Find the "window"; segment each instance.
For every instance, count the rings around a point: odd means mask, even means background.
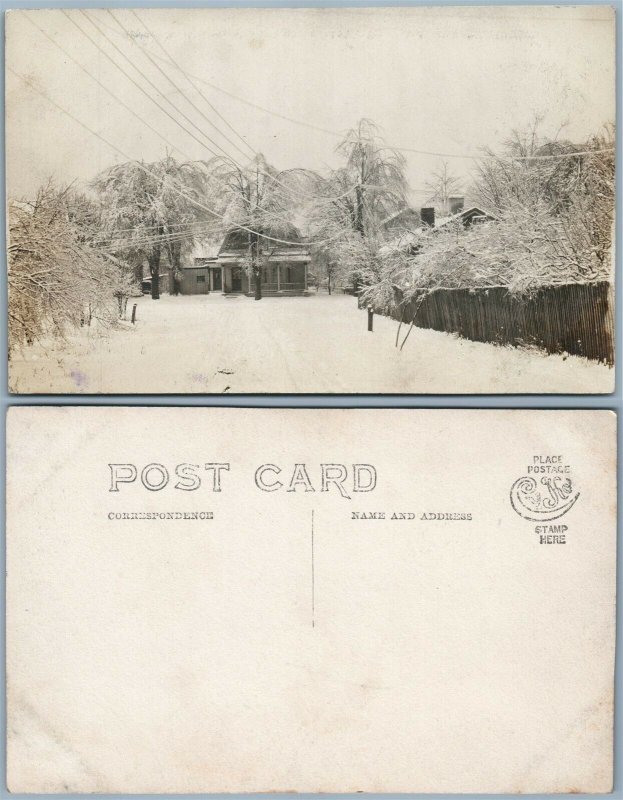
[[[196,278],[196,282],[199,283],[205,283],[205,275],[197,275]]]

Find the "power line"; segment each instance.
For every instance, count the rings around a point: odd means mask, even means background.
[[[35,27],[54,44],[84,72],[91,78],[123,107],[135,116],[139,121],[144,122],[144,124],[174,150],[176,150],[183,156],[190,161],[192,160],[188,154],[178,148],[161,134],[148,122],[135,113],[131,107],[126,104],[100,81],[52,37],[42,29],[31,19],[30,15],[25,15],[29,22]],[[93,39],[72,20],[78,29],[82,33],[94,44]],[[286,219],[272,212],[271,216],[280,219]],[[218,182],[224,185],[222,179],[216,178]],[[120,69],[122,69],[113,61],[112,63]]]
[[[131,40],[132,44],[139,48],[147,57],[151,63],[154,63],[151,55],[158,58],[152,51],[137,42],[132,38],[127,30],[111,12],[107,10],[110,15],[121,29],[124,33],[116,35],[124,35]],[[131,60],[121,51],[114,44],[105,33],[98,27],[101,26],[111,31],[113,30],[99,21],[98,26],[91,20],[92,23],[98,30],[124,57],[127,60],[132,64],[155,89],[159,92],[158,88],[149,80],[139,68],[135,66]],[[221,135],[224,135],[197,107],[179,87],[173,82],[171,78],[156,65],[159,70],[169,81],[176,91],[204,116],[208,123],[217,129]],[[275,176],[260,168],[256,164],[256,167],[259,173],[271,179],[270,180],[286,189],[293,197],[296,197],[296,191],[292,189]],[[231,160],[238,169],[243,170],[242,166],[231,156],[227,154],[223,147],[214,142],[212,139],[205,134],[191,121],[192,126],[196,129],[200,131],[201,135],[224,152],[227,158]],[[326,199],[307,192],[299,188],[297,193],[311,199]],[[164,98],[187,119],[190,119],[180,111],[178,107],[167,98]],[[217,154],[210,148],[206,146],[206,147],[214,156],[222,158],[223,157]],[[176,66],[176,63],[172,61],[167,57],[166,61],[171,65]],[[188,73],[184,72],[178,65],[178,67],[188,79]],[[356,188],[360,184],[355,184],[350,191]],[[255,158],[258,154],[252,151]],[[81,12],[86,15],[82,9]],[[150,33],[154,39],[156,38]],[[332,202],[331,198],[328,202]],[[163,60],[161,57],[159,60]]]
[[[527,156],[503,156],[495,154],[476,155],[469,153],[448,153],[422,150],[414,148],[396,145],[387,145],[387,149],[437,157],[482,160],[486,158],[496,158],[502,160],[511,160],[528,161],[537,159],[547,160],[614,152],[615,147],[555,154]],[[329,129],[298,119],[290,117],[272,109],[260,105],[233,93],[201,77],[185,71],[185,75],[241,103],[270,115],[303,127],[343,139],[344,132]],[[158,60],[174,63],[167,57],[166,59],[150,50],[149,52]],[[143,45],[139,45],[143,51],[149,51]]]
[[[173,57],[164,46],[159,38],[158,39],[149,27],[133,8],[130,10],[134,17],[141,23],[152,38],[158,45],[167,58],[174,64],[204,101],[213,111],[237,137],[254,156],[257,154],[249,144],[206,97],[201,90],[190,78],[186,72]],[[214,126],[226,139],[242,153],[243,151],[227,137],[215,126]],[[205,115],[201,115],[211,124],[213,124]]]
[[[91,19],[90,21],[94,26],[121,54],[150,84],[157,92],[161,94],[157,86],[155,86],[151,80],[137,67],[134,64],[109,38]],[[294,197],[296,197],[296,192],[285,184],[275,176],[260,168],[256,164],[256,168],[259,173],[267,177],[276,184],[280,185]],[[205,138],[223,151],[228,159],[242,172],[244,168],[221,147],[214,142],[211,138],[206,135],[191,121],[190,122]],[[299,189],[297,193],[311,199],[318,200],[325,200],[332,203],[334,199],[341,199],[344,195],[337,198],[329,198],[329,199],[308,193],[303,190]],[[164,74],[178,92],[180,92],[184,98],[188,100],[186,96],[166,74]],[[120,22],[111,14],[112,18],[115,20],[124,33],[130,38],[128,32]],[[187,119],[189,119],[181,110],[166,97],[167,101]],[[215,157],[222,158],[219,154],[215,153],[211,148],[206,145],[204,145]],[[176,120],[173,120],[178,124],[188,133],[198,141],[197,138]],[[141,45],[131,40],[138,48],[147,53],[146,49]],[[359,184],[356,184],[349,190],[345,194],[347,194],[356,188]],[[80,8],[81,13],[86,16],[86,13]],[[146,92],[139,86],[139,87],[144,94]]]
[[[133,84],[155,104],[162,111],[187,133],[193,137],[201,145],[205,147],[215,156],[221,157],[206,145],[199,140],[196,136],[177,120],[152,97],[121,67],[100,47],[98,43],[93,40],[75,21],[71,20],[78,29],[105,55],[109,58],[114,65],[121,70],[123,74],[131,80]],[[158,88],[122,51],[109,38],[106,34],[102,32],[96,24],[86,14],[81,8],[80,12],[87,18],[100,34],[104,36],[109,43],[114,47],[135,70],[139,72],[156,91],[161,94]],[[273,181],[282,185],[291,192],[294,197],[294,192],[287,187],[278,179],[262,170],[260,170],[261,173],[268,176]],[[273,212],[265,212],[276,218],[288,222],[289,220]],[[223,150],[227,158],[231,159],[238,169],[242,171],[244,169]],[[189,119],[177,106],[167,99],[168,102],[187,119]],[[113,17],[120,26],[123,31],[127,34],[127,30]],[[202,133],[208,140],[217,146],[215,142],[204,134]],[[226,185],[222,180],[217,177],[216,180],[223,185]],[[335,199],[341,199],[341,197],[337,198],[330,198],[327,202],[331,202]],[[189,155],[180,150],[189,160],[191,160]],[[199,128],[190,120],[194,127],[201,132]],[[172,85],[179,91],[178,87],[171,81]],[[307,195],[310,197],[317,197],[313,195]],[[63,13],[68,16],[64,10]]]
[[[520,156],[502,156],[495,154],[486,155],[479,158],[492,158],[497,160],[512,161],[523,161],[548,160],[566,158],[571,158],[575,157],[614,152],[615,147],[604,148],[580,151],[570,151],[563,153],[542,155]]]
[[[160,96],[199,131],[202,136],[210,141],[209,137],[205,136],[202,132],[189,117],[170,100],[162,94],[160,90],[128,56],[111,40],[105,32],[101,31],[97,24],[86,13],[83,9],[77,9],[93,26],[114,48],[147,82]],[[121,70],[143,94],[147,97],[177,125],[180,127],[199,144],[202,148],[206,149],[214,155],[220,157],[219,155],[189,130],[177,119],[157,102],[153,97],[147,93],[143,87],[132,78],[117,63],[116,65]],[[106,53],[98,43],[91,39],[91,40],[100,51]],[[71,19],[65,9],[61,9],[64,15]]]
[[[157,229],[162,226],[160,224],[150,225],[141,225],[143,224],[131,227],[119,229],[118,227],[114,229],[115,234],[118,233],[131,232],[137,230],[145,230],[145,231]],[[205,223],[200,221],[196,221],[192,222],[185,222],[175,223],[174,227],[179,228],[183,227],[188,228],[205,225]]]
[[[129,232],[137,230],[158,229],[161,225],[147,226],[136,226],[132,228],[116,229],[109,243],[110,247],[123,245],[124,243],[136,245],[154,242],[158,240],[162,241],[169,236],[174,236],[178,239],[188,238],[195,233],[201,233],[205,229],[205,223],[178,223],[179,226],[194,228],[186,234],[179,233],[158,235],[151,238],[146,237],[130,239],[118,236],[119,233]],[[178,149],[145,120],[140,117],[128,106],[113,93],[72,56],[61,45],[42,29],[27,15],[29,22],[57,47],[81,69],[127,110],[135,116],[139,121],[143,122],[168,145],[174,149]],[[349,190],[336,198],[322,198],[332,202],[341,199],[353,190]],[[285,219],[278,214],[264,210],[263,213],[278,219]],[[178,151],[183,155],[190,160],[189,156],[182,151]]]
[[[148,95],[145,91],[127,71],[121,66],[92,38],[90,34],[86,31],[67,13],[65,9],[60,9],[61,11],[78,30],[81,34],[91,42],[116,68],[156,105],[157,108],[162,111],[179,126],[179,122],[174,117],[155,100]],[[187,159],[192,160],[186,153],[178,147],[177,150]],[[203,143],[199,142],[203,148]]]
[[[138,167],[153,178],[160,179],[157,175],[140,162],[133,159],[122,150],[95,131],[56,102],[47,94],[35,86],[25,77],[7,65],[7,69],[14,75],[22,80],[24,84],[44,98],[51,104],[90,133],[110,147],[129,161],[134,161]],[[345,234],[344,230],[335,236],[322,240],[309,242],[285,240],[255,230],[241,223],[232,223],[232,227],[244,230],[263,239],[283,244],[299,246],[309,246],[325,244]],[[214,216],[224,221],[225,217],[206,205],[199,202],[176,187],[172,186],[175,191],[195,206],[209,212]]]
[[[145,91],[142,87],[135,82],[125,71],[122,67],[121,67],[112,59],[110,57],[105,51],[100,48],[94,40],[79,26],[77,24],[74,20],[71,20],[81,33],[87,37],[103,54],[107,56],[113,65],[120,69],[124,75],[130,79],[142,92],[144,94],[156,104],[158,108],[162,110],[178,124],[184,131],[188,132],[184,126],[183,126],[176,120],[164,109],[149,95]],[[124,107],[131,111],[140,121],[141,118],[137,115],[122,101],[115,95],[110,90],[106,89],[106,91]],[[83,71],[99,84],[103,86],[94,76],[67,53],[66,53],[74,62],[80,66]],[[167,139],[160,134],[146,121],[142,120],[151,130],[162,138],[166,142],[172,146],[170,147],[174,147]],[[286,218],[273,212],[265,212],[263,213],[267,213],[277,219],[280,219],[289,222]],[[348,192],[336,198],[323,198],[323,200],[330,202],[341,199]],[[186,158],[190,161],[192,160],[190,156],[182,150],[175,148]],[[210,176],[222,185],[227,185],[224,181],[216,176]],[[269,177],[279,183],[281,183],[279,180],[269,175]],[[63,52],[67,52],[62,47],[55,42],[59,46]],[[239,169],[242,170],[242,167],[238,166]],[[268,174],[266,173],[262,171],[262,174]]]
[[[57,41],[44,30],[37,25],[32,18],[33,15],[25,13],[21,11],[24,17],[35,27],[64,54],[113,98],[122,105],[124,109],[128,111],[141,122],[148,126],[150,130],[154,133],[175,151],[187,158],[189,157],[152,126],[144,119],[139,116],[133,109],[117,96],[103,83],[76,59]]]
[[[70,17],[66,13],[64,9],[63,12],[79,31],[81,33],[104,55],[108,58],[111,63],[118,69],[144,94],[161,110],[175,122],[179,127],[198,141],[200,141],[165,109],[144,90],[123,68],[111,58],[109,54],[99,46],[97,42]],[[157,131],[145,120],[143,120],[137,115],[121,100],[113,93],[100,83],[100,81],[74,59],[57,43],[52,38],[51,40],[58,46],[79,66],[94,80],[105,88],[107,92],[121,104],[125,108],[131,111],[138,119],[142,121],[155,133],[172,147],[184,156],[187,160],[192,161],[192,158],[186,153],[178,147],[176,147]],[[288,222],[291,220],[289,220],[273,212],[265,212],[278,219]],[[345,196],[348,192],[336,198],[322,198],[329,202],[333,202],[334,200],[338,200]],[[210,176],[223,186],[227,184],[221,179],[215,176]],[[269,175],[270,178],[278,183],[282,183],[279,180]],[[243,168],[237,165],[241,172]],[[217,154],[210,150],[216,157]],[[269,174],[262,171],[262,174]],[[203,143],[199,142],[204,147]]]
[[[546,159],[562,157],[570,157],[586,155],[591,155],[595,153],[607,152],[611,152],[611,148],[607,148],[603,149],[595,150],[580,151],[572,152],[561,154],[554,154],[542,156],[538,156],[516,157],[509,157],[510,160],[513,160],[513,158],[520,160],[543,159]],[[104,87],[113,98],[118,100],[124,107],[129,109],[130,110],[124,103],[117,98],[93,76],[72,57],[53,39],[50,37],[43,31],[34,23],[32,23],[36,28],[55,44],[67,55],[71,58],[71,60],[78,64],[78,66],[95,80],[98,84],[99,85]],[[352,187],[337,198],[318,198],[324,200],[328,202],[334,202],[334,201],[346,196],[356,187]],[[88,38],[109,58],[111,58],[96,44],[98,43],[93,42],[93,40],[74,22],[73,24]],[[282,239],[278,239],[274,237],[264,237],[272,240],[290,244],[297,244],[293,242],[287,242],[287,240]],[[206,206],[204,208],[222,219],[224,219],[224,218],[212,209],[211,209]],[[114,65],[118,68],[128,77],[132,80],[130,76],[127,76],[127,73],[117,64],[111,59],[110,59]],[[262,212],[265,213],[276,218],[282,218],[278,216],[280,215],[266,211]],[[264,235],[251,230],[250,228],[246,228],[245,226],[239,226],[257,235]],[[160,136],[157,131],[148,123],[146,123],[150,129],[158,135]],[[110,143],[105,140],[93,131],[89,131],[92,133],[97,136],[108,144],[110,145],[110,144]],[[180,194],[196,204],[196,201],[194,201],[190,198],[180,192]],[[146,94],[143,88],[137,85],[135,81],[133,81],[144,94]],[[149,99],[154,99],[147,95]],[[219,182],[223,183],[223,181],[221,181],[217,178]],[[143,74],[139,69],[138,71],[142,74]],[[167,141],[164,137],[160,137]],[[491,157],[497,157],[493,155],[492,155]],[[71,23],[72,22],[74,21],[70,19]],[[134,116],[138,116],[135,113]],[[268,176],[272,178],[274,177],[272,176]],[[141,168],[144,169],[142,166],[141,164]],[[130,60],[128,59],[126,57],[126,60]],[[96,27],[97,30],[97,26],[93,26]],[[153,82],[151,85],[153,86]],[[61,110],[65,110],[63,109],[61,108]],[[167,112],[165,111],[165,113],[169,113]],[[144,170],[148,172],[150,171]],[[154,173],[150,173],[148,174],[152,174]],[[161,108],[160,106],[157,107]],[[86,128],[89,130],[91,129]],[[112,146],[114,147],[114,145],[111,145]],[[65,11],[62,12],[65,13]],[[157,102],[156,105],[158,105]],[[171,144],[170,141],[169,144]],[[69,112],[64,112],[67,113]]]
[[[186,233],[177,232],[169,234],[161,234],[150,237],[137,237],[129,239],[117,235],[120,233],[138,230],[159,229],[161,225],[147,226],[136,226],[132,228],[120,229],[115,230],[109,243],[110,247],[123,245],[124,243],[133,245],[146,244],[151,242],[168,240],[173,241],[173,236],[177,240],[188,238],[194,234],[206,230],[205,223],[179,223],[179,226],[187,227],[194,229]],[[140,117],[126,104],[112,92],[52,37],[32,20],[29,15],[25,15],[30,23],[43,35],[57,47],[86,74],[90,77],[114,99],[137,118],[144,123],[167,144],[174,149],[178,149],[145,120]],[[263,213],[278,219],[284,219],[280,215],[264,210]],[[347,195],[351,190],[336,198],[328,198],[329,202],[333,202]],[[178,151],[183,155],[190,160],[189,156],[182,151]],[[145,26],[149,33],[153,36],[147,27]],[[78,28],[83,33],[85,32]]]
[[[174,118],[159,104],[149,95],[148,95],[142,87],[134,81],[130,75],[128,75],[126,71],[121,67],[112,59],[110,57],[92,38],[90,35],[79,26],[78,26],[76,22],[70,18],[70,22],[71,20],[73,23],[83,35],[84,35],[101,51],[111,62],[115,66],[128,78],[133,82],[133,84],[138,87],[140,91],[148,97],[148,99],[152,100],[152,102],[156,104],[156,106],[170,117],[177,124],[186,132],[198,141],[199,141],[191,132],[187,131],[187,130],[179,121]],[[121,105],[129,110],[139,119],[142,119],[131,110],[133,109],[131,109],[117,97],[98,81],[94,76],[74,59],[67,53],[66,53],[74,62],[78,64],[81,68],[82,69],[99,84],[103,86],[109,94],[115,98]],[[158,135],[166,142],[172,147],[174,147],[168,140],[156,131],[149,123],[144,120],[143,120],[148,127],[155,133]],[[179,150],[179,148],[173,148],[176,149],[186,158],[190,161],[192,160],[190,156],[182,150]],[[282,219],[283,220],[288,221],[290,220],[285,220],[285,218],[278,215],[274,213],[272,213],[272,217],[273,216],[276,218]],[[222,180],[217,177],[215,179],[220,183],[223,185],[225,185],[225,184]],[[215,151],[210,150],[216,157],[217,154],[213,152]],[[237,165],[239,169],[243,169],[239,166],[241,165]],[[63,48],[61,47],[64,53],[65,52]],[[128,60],[127,58],[126,56],[126,60]],[[213,178],[216,176],[212,176]],[[198,143],[202,144],[201,142]],[[65,13],[64,10],[63,13]],[[98,27],[96,26],[95,26],[96,28]],[[59,45],[58,45],[59,47],[61,46]],[[117,50],[119,49],[117,48],[116,48]],[[122,55],[124,55],[123,52]],[[141,71],[139,70],[138,70],[139,72]],[[114,42],[113,45],[114,47]]]
[[[265,113],[295,124],[333,136],[342,138],[344,133],[329,129],[304,121],[293,118],[271,109],[267,108],[235,94],[205,79],[186,71],[185,74],[189,77],[194,79],[213,89],[242,103]],[[171,63],[168,58],[164,59],[150,50],[150,51],[155,58]],[[140,45],[142,49],[148,50],[141,45]]]
[[[420,150],[413,148],[395,145],[387,145],[388,149],[438,157],[470,159],[479,160],[492,157],[504,160],[532,160],[536,158],[547,159],[572,157],[610,152],[614,152],[615,147],[599,149],[542,156],[517,156],[481,155],[453,153],[444,153]],[[241,97],[201,77],[185,71],[184,73],[188,78],[192,78],[217,91],[241,103],[273,116],[303,127],[321,132],[331,136],[343,138],[344,133],[331,129],[324,128],[305,121],[290,117]],[[175,63],[168,57],[164,58],[143,46],[139,45],[144,52],[149,52],[157,59],[171,64]],[[113,31],[109,26],[104,26],[118,36],[123,36],[116,31]]]
[[[191,240],[194,235],[186,233],[147,237],[143,239],[124,239],[98,243],[93,244],[94,248],[99,251],[112,253],[131,248],[143,249],[153,245],[160,244],[165,245],[179,243]]]
[[[615,147],[575,152],[537,156],[502,156],[494,154],[490,155],[476,155],[464,153],[447,153],[428,151],[397,145],[387,145],[386,149],[438,157],[480,160],[493,157],[502,160],[524,160],[564,158],[610,152],[614,152]],[[244,104],[268,114],[300,126],[320,132],[342,139],[344,136],[344,132],[324,128],[311,123],[290,117],[241,97],[219,86],[191,73],[186,73],[191,77],[220,92]],[[154,54],[157,59],[161,57]]]
[[[187,96],[179,87],[153,60],[146,49],[132,40],[147,56],[150,62],[156,66],[156,67],[172,85],[176,91],[180,93],[204,118],[210,124],[214,127],[223,135],[221,131],[215,126]],[[167,99],[167,101],[183,114],[184,117],[209,141],[217,147],[219,147],[225,154],[235,165],[238,169],[242,170],[242,166],[229,154],[225,151],[223,147],[219,145],[212,139],[201,131],[177,106]],[[272,181],[280,185],[288,191],[294,197],[298,194],[275,176],[271,175],[264,170],[256,166],[257,171],[267,177]],[[127,30],[122,24],[112,13],[108,8],[107,12],[126,35],[130,38]],[[298,193],[311,199],[320,199],[324,200],[327,198],[320,198],[316,195],[311,194],[299,189]],[[131,62],[130,62],[156,90],[159,91],[157,88],[143,72]],[[148,31],[154,40],[156,39],[146,26],[145,26]],[[106,35],[106,34],[100,31],[109,42],[111,41]],[[209,148],[207,148],[216,156],[217,154]],[[333,199],[329,199],[328,202],[333,202]],[[272,214],[278,218],[279,218],[279,215]],[[126,59],[128,58],[122,53]],[[95,24],[91,19],[92,24]],[[351,188],[356,188],[356,185]],[[86,15],[84,11],[81,12]],[[110,42],[115,46],[114,43]]]
[[[184,99],[211,125],[223,136],[221,132],[180,88],[167,73],[158,64],[149,53],[145,52],[146,57],[149,61],[171,85],[176,92]],[[226,151],[224,147],[209,136],[204,133],[202,129],[175,104],[167,97],[167,102],[174,106],[195,129],[208,141],[239,166],[231,154]],[[125,27],[117,18],[110,9],[106,9],[107,13],[115,22],[129,37],[129,33]],[[153,82],[132,62],[135,67],[151,85],[159,91]],[[241,154],[246,158],[248,157],[245,153]],[[241,152],[237,145],[233,145]]]
[[[222,229],[222,223],[220,222],[202,222],[196,223],[194,227],[183,230],[174,230],[178,225],[168,225],[164,222],[156,227],[162,229],[163,233],[155,233],[151,232],[151,226],[143,230],[141,225],[131,229],[126,230],[138,232],[137,236],[122,236],[123,231],[114,230],[107,234],[103,233],[103,239],[99,244],[106,245],[116,242],[122,242],[133,243],[145,241],[153,241],[161,239],[188,238],[198,235],[207,234]]]

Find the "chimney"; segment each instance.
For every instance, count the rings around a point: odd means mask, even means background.
[[[458,214],[464,210],[464,202],[465,198],[462,196],[449,196],[449,210],[451,215]]]
[[[420,213],[421,224],[431,227],[435,226],[435,207],[427,207],[425,208],[421,208]]]

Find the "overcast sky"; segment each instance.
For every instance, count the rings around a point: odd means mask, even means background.
[[[537,113],[544,115],[543,132],[551,135],[566,121],[565,137],[578,142],[614,118],[614,13],[606,6],[562,7],[518,7],[415,8],[137,10],[153,37],[129,10],[85,12],[107,34],[109,42],[79,10],[69,10],[69,20],[60,10],[10,11],[7,20],[7,66],[29,79],[30,88],[7,70],[7,171],[10,197],[30,197],[50,174],[62,182],[89,180],[100,170],[127,157],[155,160],[163,156],[166,145],[143,121],[176,146],[176,158],[209,158],[213,154],[164,114],[97,48],[96,43],[155,98],[157,92],[123,60],[112,41],[207,135],[240,160],[242,155],[206,121],[205,116],[245,148],[179,72],[163,64],[161,43],[185,71],[247,101],[277,113],[339,134],[366,116],[381,126],[386,143],[418,150],[470,156],[486,145],[498,148],[513,127],[525,127]],[[255,108],[203,83],[205,97],[254,150],[261,152],[280,169],[297,166],[322,170],[339,164],[334,152],[339,136],[298,125]],[[441,157],[405,152],[414,206],[426,201],[425,184]],[[53,107],[34,87],[124,152],[123,156]],[[201,116],[147,58],[139,46],[143,46],[205,115]],[[467,180],[474,161],[465,157],[447,158],[451,171]],[[139,120],[71,61],[70,55],[137,113]],[[202,140],[201,133],[159,99],[182,124]],[[43,29],[70,54],[57,49],[32,23]],[[73,20],[96,41],[93,45],[70,20]]]

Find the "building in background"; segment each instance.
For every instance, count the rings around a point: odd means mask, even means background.
[[[235,228],[227,233],[216,256],[194,257],[194,263],[184,266],[181,288],[182,294],[202,294],[212,292],[220,292],[224,294],[245,294],[250,296],[254,294],[254,281],[249,279],[247,268],[250,256],[249,236],[246,230]],[[286,296],[303,295],[308,292],[308,269],[311,258],[309,247],[301,241],[300,233],[292,226],[285,237],[291,244],[283,244],[260,236],[259,256],[262,262],[262,295]]]

